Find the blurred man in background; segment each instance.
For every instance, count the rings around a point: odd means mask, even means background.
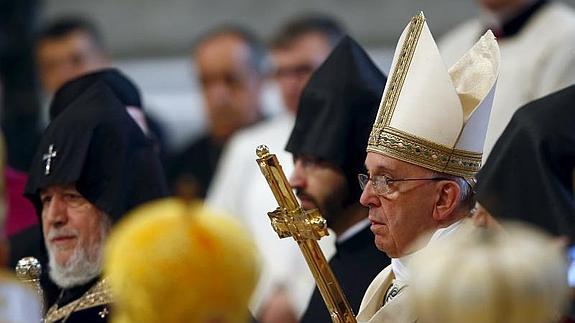
[[[273,77],[280,89],[286,110],[294,114],[297,110],[302,91],[314,71],[324,60],[344,34],[344,29],[340,22],[333,17],[317,14],[311,14],[292,18],[280,27],[270,44]]]
[[[255,35],[241,27],[233,26],[222,26],[207,32],[197,40],[192,50],[192,58],[201,88],[208,125],[207,133],[196,140],[181,152],[172,157],[168,171],[171,188],[176,195],[189,199],[205,197],[209,188],[223,148],[234,133],[241,129],[255,124],[263,119],[261,97],[266,68],[266,51],[263,45]]]
[[[271,294],[277,294],[276,301],[288,304],[290,312],[293,308],[299,317],[306,308],[313,286],[313,279],[295,244],[291,241],[279,239],[265,218],[265,214],[276,207],[273,196],[255,161],[255,149],[257,145],[266,144],[279,158],[285,173],[289,176],[293,168],[292,156],[283,150],[292,129],[302,90],[314,71],[325,59],[343,34],[343,26],[332,17],[316,14],[293,17],[280,27],[270,44],[272,75],[278,86],[284,102],[284,112],[253,127],[241,131],[232,138],[224,151],[206,201],[213,207],[235,215],[249,228],[255,239],[262,255],[263,263],[262,274],[252,304],[253,313],[259,313],[263,304],[271,302]],[[288,293],[274,293],[279,286],[289,289]],[[278,253],[283,254],[281,258],[277,257]]]
[[[66,82],[91,72],[111,67],[112,63],[101,34],[94,23],[83,17],[70,16],[55,19],[49,23],[38,33],[36,43],[36,57],[40,80],[45,95],[49,98]],[[159,149],[163,150],[165,146],[163,132],[156,120],[143,112],[140,123],[146,127],[146,134],[158,141]],[[42,116],[42,120],[45,126],[49,120],[46,108]],[[140,105],[136,107],[143,111],[143,107],[139,98]],[[50,98],[44,103],[49,104]]]
[[[40,81],[43,89],[47,95],[52,96],[58,88],[68,81],[84,74],[107,67],[111,64],[110,58],[106,51],[101,34],[91,22],[83,18],[77,17],[63,17],[48,24],[38,33],[36,45],[36,58]]]
[[[541,0],[478,0],[481,10],[480,17],[464,23],[445,35],[438,44],[447,66],[453,64],[479,37],[486,29],[492,29],[497,38],[501,50],[502,62],[500,76],[492,110],[484,149],[484,159],[488,156],[493,146],[518,108],[529,102],[565,87],[575,82],[575,41],[575,11],[566,5],[555,1]]]

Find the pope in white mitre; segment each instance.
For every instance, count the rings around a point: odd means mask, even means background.
[[[498,74],[500,57],[499,49],[493,34],[489,31],[450,69],[446,68],[422,13],[412,19],[400,37],[393,59],[391,76],[387,81],[380,107],[368,141],[365,165],[369,174],[358,175],[364,191],[359,202],[369,208],[369,216],[376,246],[392,258],[392,263],[377,276],[366,291],[357,318],[358,322],[415,322],[418,318],[408,304],[410,290],[409,281],[410,273],[406,268],[410,258],[427,245],[448,236],[462,228],[474,205],[473,187],[475,174],[481,166],[482,152]],[[430,235],[420,243],[413,243],[426,234]]]

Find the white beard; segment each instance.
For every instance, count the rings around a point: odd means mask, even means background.
[[[49,266],[49,276],[55,284],[61,288],[68,288],[84,284],[99,276],[102,270],[103,254],[103,246],[108,231],[105,225],[101,225],[100,241],[90,248],[85,248],[79,245],[74,250],[72,254],[65,264],[59,265],[55,258],[53,251],[48,246]]]

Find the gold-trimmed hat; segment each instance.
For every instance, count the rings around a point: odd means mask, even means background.
[[[500,58],[499,48],[492,32],[488,30],[471,49],[448,70],[444,64],[432,35],[426,23],[424,15],[421,13],[412,19],[401,35],[394,56],[391,68],[392,74],[387,82],[377,116],[368,141],[367,151],[381,154],[436,171],[471,179],[481,166],[482,152],[498,74]]]

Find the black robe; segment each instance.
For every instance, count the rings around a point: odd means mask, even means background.
[[[56,302],[58,307],[64,311],[58,315],[51,316],[51,312],[49,309],[46,317],[47,323],[52,322],[62,322],[65,320],[66,323],[99,323],[108,322],[111,310],[109,290],[106,288],[100,289],[95,286],[100,282],[98,278],[84,285],[62,290],[59,297]],[[52,308],[49,304],[48,308]],[[69,310],[64,310],[65,308]]]
[[[185,185],[192,189],[196,190],[197,198],[205,198],[217,166],[223,148],[223,144],[217,143],[213,140],[208,135],[204,135],[189,146],[183,151],[172,157],[169,167],[167,171],[169,178],[169,183],[172,193],[177,193],[177,185]]]
[[[362,299],[367,288],[372,281],[384,268],[390,264],[390,259],[382,252],[376,248],[374,241],[374,235],[368,226],[353,236],[341,243],[336,244],[337,251],[329,263],[331,268],[350,304],[355,314],[358,312]],[[317,287],[316,286],[308,307],[301,320],[302,323],[327,323],[332,322],[326,306]]]

